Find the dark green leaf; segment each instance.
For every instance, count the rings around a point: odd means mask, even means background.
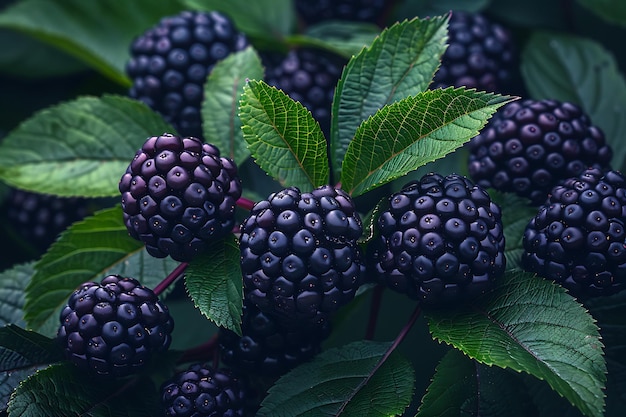
[[[50,249],[35,265],[36,272],[26,290],[25,318],[29,327],[47,333],[55,332],[59,324],[58,313],[65,304],[70,294],[81,284],[87,281],[100,281],[106,274],[122,271],[136,273],[133,277],[151,288],[163,280],[166,275],[178,264],[168,258],[156,260],[146,253],[142,243],[130,237],[123,221],[120,206],[101,211],[83,221],[76,223],[63,233]]]
[[[489,5],[492,0],[406,0],[401,2],[396,13],[398,19],[407,18],[411,18],[417,16],[423,17],[446,14],[451,11],[457,11],[462,10],[470,12],[479,12]]]
[[[567,14],[563,12],[563,8],[561,3],[553,1],[537,0],[526,0],[524,1],[491,1],[487,11],[488,14],[498,21],[505,23],[508,27],[519,26],[534,29],[540,28],[543,29],[548,28],[552,29],[565,30],[568,28]]]
[[[305,190],[327,184],[329,180],[329,170],[326,141],[318,123],[304,106],[292,99],[280,90],[261,81],[250,80],[245,87],[240,107],[243,133],[249,149],[257,164],[282,185],[295,186]]]
[[[480,130],[495,111],[501,106],[511,101],[511,97],[460,88],[449,88],[426,91],[400,100],[384,107],[359,126],[354,138],[350,143],[344,159],[341,177],[342,188],[354,196],[357,196],[406,174],[453,151],[478,134]]]
[[[17,265],[8,270],[3,271],[0,275],[0,326],[11,324],[22,326],[25,324],[23,319],[24,293],[26,287],[34,273],[33,262],[30,263]]]
[[[408,405],[413,394],[414,372],[409,362],[396,352],[392,353],[388,358],[385,356],[392,343],[370,342],[354,342],[339,348],[329,349],[321,353],[310,362],[301,365],[282,377],[269,390],[256,416],[261,417],[270,416],[274,417],[321,416],[391,416],[401,414]]]
[[[9,405],[9,416],[14,417],[86,416],[95,417],[154,417],[162,414],[159,395],[152,382],[147,379],[135,379],[127,382],[103,383],[94,383],[93,377],[82,372],[76,367],[68,363],[54,364],[34,374],[20,384],[12,396]]]
[[[336,88],[332,107],[331,142],[331,154],[333,170],[337,176],[341,173],[343,157],[360,124],[379,109],[388,104],[424,91],[428,87],[439,64],[438,58],[442,55],[446,47],[445,42],[447,38],[447,17],[434,17],[430,19],[415,19],[395,24],[384,30],[370,45],[349,61]]]
[[[600,127],[605,134],[607,143],[611,145],[614,152],[612,164],[616,169],[626,169],[626,148],[622,143],[623,133],[626,129],[626,82],[611,53],[600,44],[588,39],[565,35],[536,32],[528,41],[522,53],[521,71],[530,94],[535,99],[553,99],[572,102],[581,106],[593,124]]]
[[[39,40],[50,44],[83,61],[98,71],[124,86],[131,85],[125,73],[125,66],[129,56],[129,49],[132,39],[156,23],[161,17],[177,13],[182,9],[180,3],[174,0],[153,1],[149,0],[135,0],[131,2],[120,2],[105,0],[68,0],[60,1],[34,0],[24,0],[15,3],[0,14],[0,26],[25,33]]]
[[[376,25],[362,22],[336,21],[323,21],[307,28],[305,34],[296,34],[288,37],[286,41],[291,45],[308,46],[327,49],[348,59],[360,52],[362,48],[370,44],[380,32],[380,28]]]
[[[599,16],[608,22],[616,24],[626,28],[626,3],[622,0],[577,0],[579,4],[580,4]]]
[[[602,390],[606,381],[606,365],[603,355],[603,344],[593,317],[562,288],[554,283],[520,271],[508,271],[495,290],[483,296],[471,306],[448,311],[438,310],[428,312],[429,326],[434,337],[457,348],[482,363],[525,372],[548,382],[553,389],[566,398],[587,416],[601,417],[605,404]]]
[[[252,47],[245,48],[245,50],[233,53],[215,65],[210,73],[204,88],[204,101],[202,105],[202,124],[205,141],[216,145],[220,150],[222,155],[231,158],[239,165],[251,155],[246,146],[241,128],[241,123],[238,112],[239,103],[244,86],[248,79],[263,79],[264,71],[260,58]]]
[[[174,132],[161,117],[140,102],[121,96],[106,95],[102,97],[84,97],[41,110],[21,124],[0,142],[0,178],[11,185],[31,191],[67,196],[101,197],[101,196],[119,196],[118,183],[137,151],[149,136],[158,135],[166,131]]]
[[[458,351],[453,349],[446,354],[437,367],[436,372],[427,392],[423,398],[417,417],[429,417],[488,416],[535,417],[537,412],[534,407],[522,381],[517,375],[501,368],[484,365],[470,359]]]
[[[189,295],[202,314],[217,324],[241,335],[241,323],[243,296],[243,286],[240,262],[240,254],[239,247],[233,235],[222,241],[213,242],[207,251],[207,255],[193,260],[186,269],[185,281]]]
[[[188,8],[211,11],[212,10],[220,11],[228,15],[234,22],[238,30],[243,32],[250,36],[260,38],[270,38],[279,39],[292,32],[296,24],[296,15],[291,0],[258,0],[254,1],[244,0],[231,0],[227,1],[219,0],[183,0]]]

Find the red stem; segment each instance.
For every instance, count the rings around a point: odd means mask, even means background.
[[[153,292],[158,296],[168,287],[181,276],[185,273],[184,272],[188,265],[186,262],[182,262],[161,282],[156,286],[154,287]]]
[[[236,205],[248,211],[252,209],[255,203],[255,202],[251,200],[244,197],[241,197],[236,201]]]
[[[208,341],[200,345],[191,348],[185,351],[178,361],[179,363],[198,362],[205,362],[209,359],[217,357],[216,353],[218,338],[218,333],[215,333]]]

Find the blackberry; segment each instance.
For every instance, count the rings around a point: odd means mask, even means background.
[[[166,133],[148,138],[136,154],[119,183],[121,195],[124,222],[131,236],[145,243],[148,253],[159,258],[169,256],[178,261],[189,261],[198,253],[206,249],[209,241],[230,233],[235,223],[235,208],[242,191],[241,181],[237,173],[237,166],[231,159],[220,156],[219,148],[194,137],[182,137]]]
[[[326,185],[304,193],[295,187],[290,187],[271,194],[268,199],[256,203],[242,225],[240,241],[241,263],[246,299],[264,312],[275,315],[282,319],[320,321],[352,299],[362,280],[364,269],[357,240],[362,234],[362,222],[349,195],[342,190]]]
[[[317,1],[303,0],[295,0],[295,7],[301,19],[308,25],[318,23],[323,21],[336,20],[355,21],[377,23],[380,19],[386,7],[392,3],[392,1],[386,0],[321,0]]]
[[[453,86],[458,87],[463,86],[493,92],[504,92],[514,80],[516,68],[516,48],[511,34],[504,26],[491,20],[479,13],[472,13],[461,11],[453,11],[450,17],[448,28],[448,46],[441,59],[441,64],[433,79],[432,89]]]
[[[573,177],[554,187],[547,202],[540,207],[537,214],[527,225],[523,238],[524,251],[522,255],[522,264],[523,268],[545,278],[553,280],[568,289],[572,295],[583,299],[590,296],[611,295],[626,288],[626,178],[619,172],[610,170],[604,173],[597,168],[589,168],[577,177]]]
[[[201,105],[204,94],[204,85],[206,78],[216,63],[234,52],[244,49],[249,43],[244,34],[237,31],[229,17],[221,12],[184,11],[176,15],[164,17],[153,27],[149,29],[135,39],[130,46],[130,58],[126,66],[126,72],[133,82],[128,96],[142,101],[159,113],[183,136],[202,137],[201,114]]]
[[[230,370],[226,369],[216,369],[207,365],[196,363],[191,365],[186,370],[178,372],[161,386],[161,400],[166,416],[171,417],[183,417],[226,416],[233,417],[246,415],[248,390],[247,385],[243,379]]]
[[[383,285],[428,305],[435,305],[468,300],[486,291],[503,274],[505,267],[503,226],[499,206],[492,201],[486,191],[463,176],[452,174],[445,176],[430,172],[417,181],[410,181],[401,190],[389,196],[388,207],[380,213],[376,225],[378,236],[368,243],[369,268]]]
[[[335,89],[347,60],[341,56],[321,49],[311,48],[300,48],[291,50],[285,55],[273,53],[265,53],[263,57],[266,68],[266,75],[265,79],[268,84],[278,88],[308,109],[319,123],[325,135],[329,137],[331,117],[331,107]]]
[[[152,290],[140,284],[136,279],[114,275],[108,275],[100,283],[90,282],[84,283],[73,292],[60,315],[61,325],[56,336],[63,347],[68,359],[81,368],[103,376],[126,376],[140,371],[149,361],[152,354],[165,351],[169,348],[174,323],[169,313],[167,306],[160,302]]]
[[[306,326],[300,323],[293,325],[287,325],[273,316],[262,312],[252,304],[244,301],[242,324],[242,337],[225,328],[219,328],[219,343],[222,363],[241,372],[275,376],[285,373],[299,364],[309,360],[321,351],[321,343],[330,333],[330,324],[327,320],[317,325]]]
[[[576,104],[551,100],[527,100],[509,103],[496,113],[481,132],[468,143],[470,152],[468,166],[469,173],[473,180],[483,187],[492,187],[500,191],[513,193],[529,199],[535,206],[544,203],[551,188],[569,177],[580,175],[588,166],[608,170],[612,156],[612,149],[605,141],[604,135],[600,128],[593,125],[587,115]]]

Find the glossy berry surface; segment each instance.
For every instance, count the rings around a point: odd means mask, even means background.
[[[129,165],[119,182],[124,222],[131,236],[145,243],[148,253],[157,258],[169,256],[178,261],[189,261],[198,253],[206,249],[209,242],[230,232],[235,224],[235,207],[242,190],[235,163],[231,159],[220,156],[219,148],[193,137],[180,137],[169,133],[148,138]]]
[[[168,350],[174,323],[167,307],[159,300],[152,290],[140,284],[136,279],[110,274],[99,283],[91,282],[84,283],[72,293],[60,316],[61,324],[58,331],[57,337],[65,352],[67,359],[82,369],[104,376],[125,376],[139,372],[149,361],[152,354]]]
[[[241,227],[242,234],[240,240],[241,262],[246,299],[264,312],[288,319],[318,320],[352,300],[362,280],[363,266],[357,239],[362,235],[362,223],[351,199],[344,191],[330,186],[322,186],[310,192],[302,193],[297,187],[290,187],[271,194],[268,199],[256,203]]]
[[[228,369],[216,369],[200,363],[190,365],[186,370],[178,372],[169,380],[164,383],[161,388],[161,401],[164,408],[165,415],[169,417],[216,417],[220,416],[241,417],[246,416],[246,403],[247,389],[243,380]]]
[[[588,169],[579,176],[570,178],[552,190],[549,200],[539,208],[537,215],[527,225],[523,238],[524,252],[522,256],[522,264],[525,269],[545,278],[556,281],[569,290],[572,295],[583,298],[594,296],[614,294],[626,288],[626,233],[625,229],[626,209],[626,180],[622,174],[616,171],[608,171],[603,174],[599,169]]]
[[[126,73],[133,82],[128,95],[145,103],[163,116],[165,120],[173,125],[177,132],[184,136],[202,137],[202,130],[200,109],[204,94],[203,87],[207,77],[216,63],[225,58],[231,53],[244,49],[248,44],[247,37],[236,29],[229,17],[220,12],[184,11],[177,15],[164,17],[153,27],[149,29],[135,39],[130,48],[130,59],[126,66]]]
[[[220,328],[219,335],[220,357],[224,364],[241,372],[263,375],[281,375],[300,364],[309,360],[321,351],[321,343],[330,333],[330,323],[326,321],[313,325],[308,325],[301,323],[296,323],[289,325],[273,316],[262,312],[251,303],[245,302],[243,309],[243,315],[241,327],[242,336],[224,328]]]
[[[439,305],[468,300],[488,290],[503,273],[505,268],[503,227],[499,206],[493,202],[486,191],[463,176],[453,174],[446,176],[432,173],[423,176],[419,181],[412,181],[388,198],[388,209],[381,211],[376,224],[378,235],[368,245],[368,257],[371,273],[384,285],[428,305]]]
[[[516,68],[516,48],[510,31],[500,24],[479,13],[472,13],[454,10],[451,15],[448,28],[448,46],[441,59],[441,65],[434,77],[431,88],[447,87],[452,86],[459,87],[463,86],[485,91],[506,93],[513,79]]]
[[[507,104],[496,113],[481,132],[469,142],[470,152],[468,166],[469,173],[473,180],[484,188],[492,187],[498,191],[511,192],[529,199],[534,205],[544,204],[551,188],[568,178],[579,175],[587,168],[593,167],[605,170],[609,169],[613,152],[605,140],[604,134],[576,104],[551,100],[534,100],[528,99]]]

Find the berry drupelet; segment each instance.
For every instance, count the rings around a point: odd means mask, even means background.
[[[511,192],[523,197],[530,199],[531,203],[537,205],[544,203],[551,188],[570,177],[580,175],[586,168],[593,167],[605,170],[609,169],[612,156],[612,149],[605,141],[603,132],[592,124],[588,116],[575,104],[553,100],[536,100],[528,99],[507,104],[496,113],[481,132],[469,142],[469,159],[468,166],[469,174],[476,183],[486,188],[492,187],[503,192]]]
[[[134,40],[130,48],[131,57],[126,66],[126,71],[132,82],[128,96],[142,101],[159,113],[183,136],[191,136],[202,137],[201,115],[200,111],[204,93],[203,87],[207,77],[215,64],[232,53],[244,49],[249,44],[244,34],[237,31],[229,17],[220,12],[184,11],[177,15],[162,18],[155,26],[149,29]]]
[[[152,290],[140,284],[136,279],[110,274],[99,283],[89,282],[83,284],[73,292],[60,315],[61,325],[58,331],[57,337],[65,352],[67,359],[83,369],[102,376],[125,376],[139,372],[147,364],[154,353],[166,351],[169,347],[174,323],[166,306],[159,300]]]
[[[256,203],[242,225],[240,242],[241,262],[246,299],[265,313],[276,315],[282,320],[311,320],[316,322],[322,320],[352,299],[361,283],[364,270],[361,253],[357,241],[363,232],[361,220],[349,195],[342,190],[326,185],[309,192],[302,193],[297,187],[290,187],[271,194],[268,199]]]
[[[382,211],[377,220],[376,227],[378,234],[368,245],[369,269],[381,284],[430,306],[442,305],[471,299],[484,292],[503,274],[505,267],[503,226],[499,206],[493,202],[486,191],[463,176],[453,174],[445,176],[434,173],[424,175],[419,181],[409,182],[398,192],[391,195],[388,201],[388,208]]]
[[[522,264],[525,269],[545,278],[553,280],[568,289],[572,295],[583,299],[591,296],[610,295],[618,292],[626,288],[626,178],[616,170],[603,173],[598,169],[592,168],[583,172],[580,176],[567,179],[563,184],[554,187],[547,202],[539,208],[537,215],[527,225],[523,238],[524,253],[522,255]]]
[[[119,182],[119,190],[121,194],[124,222],[131,236],[145,243],[148,253],[159,258],[168,256],[180,262],[188,261],[206,248],[209,242],[230,233],[235,223],[235,208],[242,191],[241,182],[238,176],[236,164],[230,158],[221,157],[219,149],[194,137],[182,137],[166,133],[159,136],[149,137],[138,151]]]

